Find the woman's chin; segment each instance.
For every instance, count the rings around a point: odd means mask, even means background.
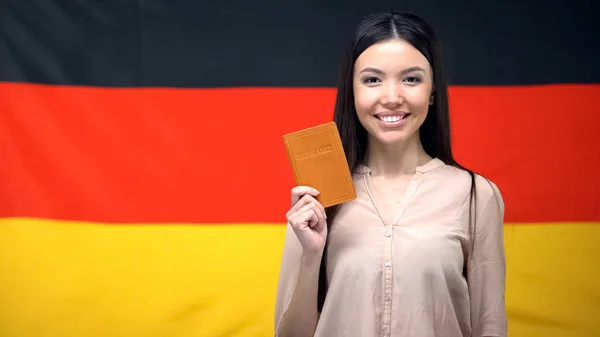
[[[408,135],[403,132],[389,132],[376,134],[374,137],[371,137],[372,140],[375,140],[375,142],[387,147],[390,146],[400,146],[406,143],[409,139]]]
[[[377,143],[379,143],[382,145],[389,146],[404,145],[409,142],[416,141],[418,142],[419,135],[418,131],[413,128],[387,129],[383,129],[375,127],[371,127],[369,131],[369,138]]]

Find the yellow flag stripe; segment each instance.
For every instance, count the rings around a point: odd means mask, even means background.
[[[96,223],[70,222],[25,218],[5,218],[0,220],[0,330],[6,337],[43,336],[80,337],[156,337],[160,336],[203,337],[225,336],[232,337],[260,337],[272,335],[273,306],[285,227],[270,224],[216,225],[199,226],[180,224],[101,225]],[[600,321],[596,316],[600,311],[600,270],[597,266],[600,259],[600,223],[558,223],[533,225],[508,224],[505,231],[508,269],[507,291],[510,337],[583,337],[600,335]]]

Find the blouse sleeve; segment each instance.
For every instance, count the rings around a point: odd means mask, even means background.
[[[505,303],[505,278],[506,274],[503,231],[504,209],[504,202],[500,192],[496,185],[491,182],[488,186],[487,181],[476,190],[481,197],[482,202],[478,202],[477,207],[481,207],[481,212],[477,211],[478,215],[472,253],[467,260],[467,276],[471,306],[471,324],[473,337],[502,337],[507,336],[507,321]]]
[[[293,231],[290,224],[287,224],[286,229],[283,251],[277,288],[275,308],[275,335],[277,335],[278,326],[282,316],[286,311],[293,294],[299,274],[299,269],[302,252],[302,248],[300,243]]]

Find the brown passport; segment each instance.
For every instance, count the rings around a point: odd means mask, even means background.
[[[356,193],[339,134],[335,122],[329,122],[285,135],[283,137],[296,184],[316,188],[320,193],[316,198],[324,207],[328,207],[356,199]]]

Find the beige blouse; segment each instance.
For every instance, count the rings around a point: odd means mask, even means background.
[[[417,169],[403,197],[391,214],[380,213],[383,209],[372,185],[369,168],[361,166],[352,174],[358,198],[343,205],[331,226],[327,255],[327,277],[330,285],[314,337],[354,336],[359,337],[456,337],[507,336],[507,324],[504,293],[505,287],[505,260],[503,244],[504,203],[497,186],[477,175],[477,228],[474,242],[470,237],[468,228],[470,176],[466,172],[444,164],[440,159],[434,159]],[[294,290],[302,248],[292,229],[288,225],[277,293],[275,326],[284,312]],[[467,279],[463,275],[463,267],[466,263]],[[473,242],[475,248],[472,254],[469,248]]]

